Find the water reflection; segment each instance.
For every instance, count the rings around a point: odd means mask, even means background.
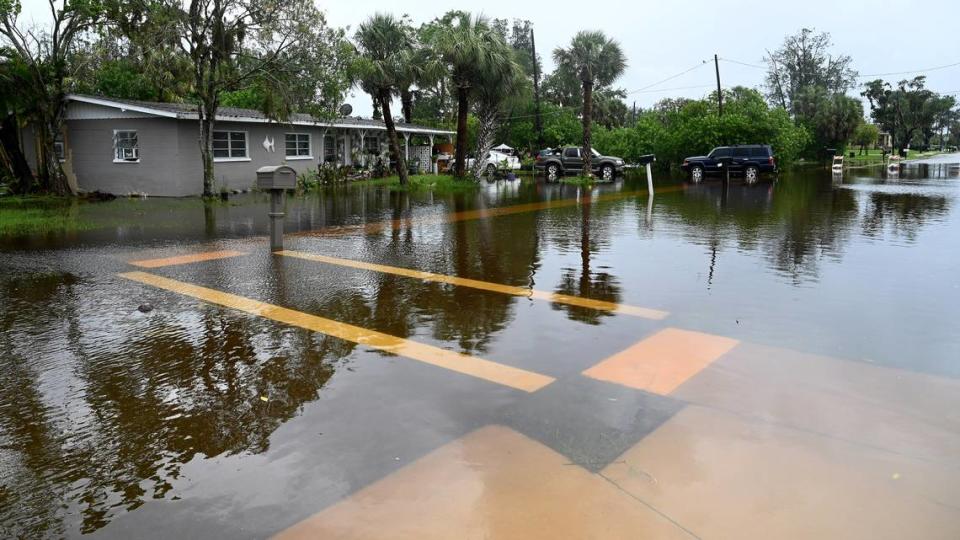
[[[276,427],[296,414],[304,403],[314,400],[335,369],[332,361],[349,355],[352,345],[320,335],[263,325],[213,308],[148,317],[132,325],[130,319],[109,320],[117,310],[91,312],[83,297],[96,295],[97,284],[84,282],[69,274],[9,279],[2,282],[3,308],[0,312],[0,348],[6,353],[0,374],[2,450],[2,526],[6,536],[44,537],[64,535],[66,524],[78,520],[79,532],[88,533],[103,527],[117,513],[135,509],[147,500],[166,497],[183,464],[195,459],[242,452],[261,453],[269,448],[269,437]],[[122,335],[103,334],[102,327],[112,327]],[[36,351],[55,351],[53,355],[37,358]],[[353,311],[357,306],[345,303],[340,309]]]
[[[15,255],[0,262],[0,536],[42,537],[94,531],[152,499],[169,499],[185,463],[215,456],[269,452],[271,434],[319,397],[333,374],[357,348],[350,343],[181,300],[159,313],[138,315],[119,297],[113,268],[88,265],[84,256],[127,258],[122,250],[262,234],[267,230],[266,199],[253,195],[212,204],[195,201],[119,201],[71,209],[123,224],[65,235],[4,239],[1,248]],[[757,287],[756,296],[737,299],[761,312],[765,295],[787,294],[820,281],[826,264],[844,262],[855,248],[876,244],[913,245],[933,223],[946,223],[955,213],[956,184],[932,184],[924,175],[949,175],[952,168],[905,167],[895,180],[883,172],[835,178],[826,171],[801,172],[758,184],[707,182],[698,185],[660,184],[678,189],[647,198],[643,177],[592,189],[527,181],[488,183],[476,192],[445,194],[395,192],[374,186],[341,187],[289,201],[287,228],[293,231],[388,220],[401,224],[373,234],[314,240],[319,249],[343,249],[341,256],[614,302],[650,284],[633,284],[628,273],[636,259],[660,261],[691,245],[700,251],[708,289],[730,282]],[[302,281],[283,260],[271,258],[259,290],[270,301],[401,337],[424,335],[450,349],[479,354],[489,351],[518,317],[519,298],[380,273],[320,282]],[[491,219],[417,225],[420,216],[575,197],[580,203],[546,211],[520,213]],[[602,327],[612,314],[573,306],[554,305],[560,316],[544,324],[560,325],[566,321]],[[680,283],[668,275],[657,275],[663,299],[677,293],[704,302],[696,283]],[[226,265],[208,265],[203,276],[210,283],[244,282]],[[840,279],[876,280],[884,269],[860,263],[854,270],[837,269]],[[724,252],[735,252],[751,263],[737,275],[724,275],[720,266]],[[642,196],[598,203],[599,194],[636,189]],[[614,253],[617,242],[640,242],[638,252]],[[42,270],[73,260],[83,271]],[[798,329],[797,334],[814,342],[823,335]],[[934,267],[929,282],[951,279]],[[952,335],[940,333],[932,341],[951,343]],[[703,303],[704,319],[720,311]],[[544,267],[547,260],[563,261],[554,268]],[[781,281],[763,280],[769,270]]]

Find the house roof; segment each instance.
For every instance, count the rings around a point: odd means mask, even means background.
[[[321,120],[305,113],[294,113],[286,122],[278,122],[269,118],[259,110],[231,107],[218,107],[216,122],[242,122],[273,123],[292,125],[304,125],[324,127],[362,129],[385,130],[385,125],[382,121],[357,117],[342,117],[332,120]],[[198,105],[190,103],[164,103],[75,94],[71,94],[66,97],[69,100],[158,116],[179,119],[198,119]],[[453,135],[453,131],[400,122],[395,124],[398,132],[434,135]]]

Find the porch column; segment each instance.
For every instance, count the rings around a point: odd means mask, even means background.
[[[404,147],[405,159],[408,160],[410,159],[409,152],[409,144],[410,136],[409,132],[404,132]]]
[[[328,131],[328,128],[324,128],[321,132],[320,142],[319,147],[319,162],[322,166],[325,162],[325,142]]]
[[[360,146],[361,164],[365,167],[367,164],[367,158],[365,146],[364,142],[367,131],[365,130],[359,130],[360,138]]]

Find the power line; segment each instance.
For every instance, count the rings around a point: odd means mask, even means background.
[[[731,59],[720,57],[719,60],[731,63],[749,67],[766,70],[768,66],[763,66],[749,63]]]
[[[860,75],[857,76],[861,78],[868,77],[876,77],[917,73],[935,71],[957,66],[960,66],[960,62],[956,62],[950,64],[928,68],[915,70],[897,72],[879,73]]]
[[[683,90],[705,88],[710,88],[714,85],[698,85],[679,87],[668,88],[652,90],[636,91],[631,93],[659,93],[663,92]]]
[[[701,67],[707,63],[707,60],[702,60],[701,62],[681,72],[646,86],[641,88],[626,92],[628,94],[640,93],[651,88],[659,85],[663,83],[674,79]]]

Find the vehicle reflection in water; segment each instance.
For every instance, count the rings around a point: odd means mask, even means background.
[[[662,179],[657,188],[669,188],[649,199],[642,176],[588,188],[529,180],[484,182],[479,190],[453,194],[409,193],[362,185],[341,187],[289,200],[287,232],[380,221],[398,223],[377,233],[303,240],[305,246],[382,263],[608,301],[668,308],[678,313],[675,321],[729,332],[734,316],[754,321],[751,338],[828,347],[845,344],[845,355],[934,373],[960,374],[948,359],[960,337],[941,322],[958,295],[944,264],[932,264],[905,290],[885,275],[906,275],[918,259],[905,250],[924,239],[926,251],[953,249],[958,225],[956,176],[949,167],[906,165],[898,175],[852,171],[838,179],[825,171],[799,172],[753,185],[709,180],[696,185]],[[93,532],[153,499],[170,499],[185,464],[219,456],[268,454],[274,432],[316,401],[329,381],[359,353],[354,344],[168,295],[163,311],[143,315],[119,292],[115,275],[135,253],[214,241],[238,241],[267,232],[266,197],[250,194],[225,204],[160,200],[114,202],[81,206],[79,212],[119,225],[61,235],[4,239],[0,274],[0,494],[0,531],[11,536],[65,536]],[[507,344],[511,324],[549,327],[556,332],[590,332],[617,318],[606,312],[554,303],[562,317],[530,322],[513,297],[378,273],[357,275],[264,257],[270,263],[250,273],[242,267],[211,265],[192,269],[187,280],[236,287],[241,293],[400,337],[424,336],[455,351],[482,354]],[[913,319],[899,322],[888,354],[856,337],[876,333],[876,317],[854,322],[837,303],[875,310],[878,317],[909,312]],[[492,218],[421,224],[418,219],[447,213],[568,199],[577,204]],[[871,301],[865,302],[863,288],[836,286],[834,282],[872,283]],[[901,358],[908,348],[921,358]]]

